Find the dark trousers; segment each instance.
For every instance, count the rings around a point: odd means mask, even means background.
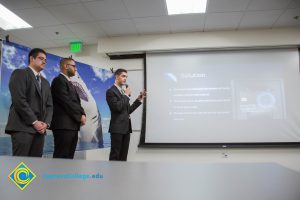
[[[45,136],[41,134],[37,133],[35,134],[24,132],[16,132],[11,134],[12,148],[13,156],[18,156],[37,157],[42,157],[43,153],[44,141]]]
[[[53,158],[62,158],[73,159],[74,157],[75,152],[78,140],[78,131],[70,130],[53,130],[54,142],[54,151]]]
[[[109,160],[112,161],[112,160],[121,161],[126,161],[129,147],[130,139],[130,135],[129,133],[127,134],[111,133],[111,148]]]

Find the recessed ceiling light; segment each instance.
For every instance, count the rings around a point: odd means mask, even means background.
[[[5,7],[1,4],[0,5],[0,27],[5,30],[19,29],[24,28],[32,28],[32,26],[30,25],[22,19]]]
[[[199,13],[205,13],[206,11],[207,0],[166,0],[168,15],[182,14]]]

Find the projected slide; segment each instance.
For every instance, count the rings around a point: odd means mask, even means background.
[[[232,85],[235,90],[235,105],[234,119],[244,120],[248,119],[261,117],[264,118],[268,117],[272,119],[285,119],[286,114],[285,105],[284,99],[283,80],[263,80],[265,81],[257,80],[257,81],[254,80],[250,81],[232,81]]]
[[[233,51],[205,52],[165,53],[147,55],[147,62],[146,75],[148,96],[147,103],[145,143],[259,143],[282,142],[300,142],[300,94],[299,57],[297,49],[279,49],[277,50],[255,50]]]
[[[231,100],[231,89],[228,84],[226,87],[225,84],[221,86],[212,85],[210,86],[208,85],[204,86],[205,82],[209,80],[206,73],[185,73],[179,74],[178,79],[174,74],[166,73],[166,80],[168,83],[169,113],[169,117],[175,121],[181,121],[195,119],[202,116],[215,115],[231,115]],[[203,81],[200,85],[199,83]]]

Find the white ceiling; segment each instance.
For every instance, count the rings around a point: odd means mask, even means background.
[[[83,41],[84,44],[96,44],[99,37],[110,37],[128,35],[135,35],[165,33],[204,31],[233,30],[300,26],[300,19],[294,19],[295,16],[300,16],[300,0],[208,0],[207,10],[207,14],[200,14],[178,15],[168,16],[166,8],[165,0],[0,0],[0,3],[10,9],[34,27],[33,29],[28,29],[5,31],[0,29],[0,35],[5,36],[9,33],[11,40],[33,47],[50,48],[55,47],[68,46],[69,42],[75,40]]]

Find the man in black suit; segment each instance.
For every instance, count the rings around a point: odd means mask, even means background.
[[[81,126],[86,124],[86,118],[84,110],[81,105],[80,99],[77,93],[75,88],[72,84],[70,77],[75,76],[77,70],[75,61],[71,58],[63,58],[60,62],[60,68],[61,72],[53,81],[51,87],[52,92],[54,109],[53,110],[53,116],[51,128],[53,132],[55,145],[53,157],[56,158],[64,158],[73,159],[77,144],[78,140],[78,132]]]
[[[145,98],[146,94],[145,90],[141,92],[137,99],[136,99],[132,105],[129,104],[130,97],[131,93],[131,89],[126,85],[127,75],[127,70],[123,69],[117,69],[115,72],[115,84],[111,88],[107,90],[106,95],[106,100],[109,106],[111,113],[111,118],[110,122],[109,131],[111,135],[111,148],[109,160],[113,160],[126,161],[127,157],[130,140],[130,134],[132,131],[130,115],[135,109],[141,105],[144,98]]]
[[[6,133],[11,135],[13,156],[20,156],[41,157],[43,153],[44,137],[46,133],[46,129],[49,128],[51,122],[53,110],[51,91],[49,83],[45,78],[41,76],[41,72],[44,68],[46,63],[46,51],[36,48],[31,50],[28,57],[29,65],[27,68],[14,70],[10,78],[9,84],[9,88],[11,95],[12,102],[10,109],[8,120],[5,130]]]

